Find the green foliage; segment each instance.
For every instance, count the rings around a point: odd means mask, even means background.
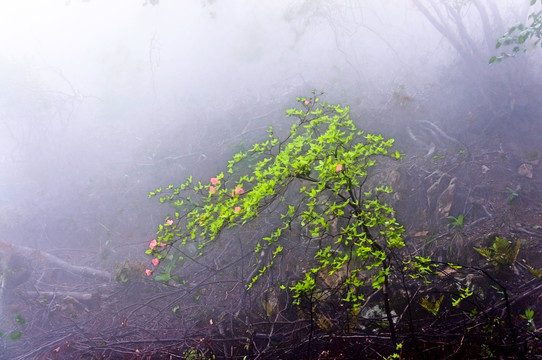
[[[416,256],[412,259],[404,260],[404,265],[403,271],[408,272],[410,277],[413,279],[423,279],[425,283],[430,283],[428,277],[437,273],[438,271],[439,265],[433,262],[429,257]]]
[[[542,268],[537,269],[527,264],[528,265],[526,265],[529,271],[535,278],[540,279],[542,278]]]
[[[535,312],[531,309],[526,309],[524,313],[525,314],[520,314],[520,317],[526,320],[527,326],[528,331],[533,331],[535,330],[534,317]]]
[[[187,350],[183,353],[183,358],[187,360],[210,360],[215,359],[215,356],[207,357],[205,353],[203,351],[196,349],[192,348]]]
[[[495,355],[490,346],[486,344],[482,344],[481,347],[480,355],[484,357],[482,358],[494,358]]]
[[[396,346],[396,352],[386,357],[383,357],[384,360],[390,360],[397,359],[401,359],[401,355],[400,353],[402,352],[403,344],[401,343],[397,343]]]
[[[10,338],[13,340],[17,340],[21,338],[22,334],[22,332],[20,331],[14,331],[10,333]]]
[[[24,323],[25,325],[26,321],[23,317],[19,312],[20,311],[16,311],[13,317],[13,321],[15,324],[19,324],[16,326],[21,329],[21,330],[14,330],[9,333],[9,338],[12,340],[17,340],[21,338],[23,334],[22,329],[24,328]],[[0,330],[0,338],[4,338],[8,335],[4,331]]]
[[[279,138],[270,126],[266,140],[255,144],[248,150],[235,154],[226,169],[208,182],[195,182],[191,176],[180,186],[161,187],[150,193],[149,197],[158,196],[161,203],[168,203],[174,210],[158,228],[156,241],[146,253],[160,260],[166,257],[174,247],[197,246],[199,256],[203,254],[206,246],[217,239],[224,229],[246,224],[263,216],[270,216],[268,209],[271,204],[277,205],[273,213],[280,215],[272,229],[255,245],[254,252],[271,254],[267,260],[261,260],[255,273],[245,286],[249,289],[274,265],[275,259],[283,255],[289,246],[300,246],[291,243],[292,233],[301,242],[318,246],[312,267],[306,269],[303,277],[289,289],[297,304],[305,296],[311,296],[317,289],[317,276],[322,273],[333,273],[348,266],[349,271],[342,284],[345,301],[356,307],[364,298],[361,288],[367,285],[377,290],[385,283],[390,269],[390,254],[405,246],[402,238],[403,228],[396,222],[393,209],[381,199],[392,191],[390,187],[380,184],[368,185],[369,172],[380,156],[399,160],[402,156],[398,151],[390,152],[394,139],[384,139],[383,135],[367,134],[357,128],[350,118],[349,108],[325,103],[316,97],[297,99],[301,107],[286,110],[287,117],[295,119],[287,136]]]
[[[23,324],[25,323],[25,319],[20,315],[21,314],[17,312],[15,316],[15,317],[14,321],[19,324]]]
[[[173,281],[177,283],[181,283],[181,281],[179,277],[171,274],[172,269],[175,267],[176,263],[177,263],[175,258],[172,254],[168,254],[165,258],[167,262],[166,266],[161,268],[161,270],[159,274],[155,276],[156,281],[161,281],[165,283],[169,283]]]
[[[484,257],[494,266],[498,269],[503,265],[509,267],[513,265],[516,261],[520,248],[520,240],[517,240],[516,244],[514,245],[509,241],[503,238],[497,236],[491,246],[487,248],[473,248]]]
[[[464,216],[463,214],[459,214],[457,217],[451,216],[449,216],[446,218],[450,220],[450,222],[447,226],[449,229],[449,227],[453,227],[457,229],[458,230],[462,230],[464,225]]]
[[[429,312],[435,316],[437,316],[440,310],[440,307],[442,302],[444,298],[443,294],[440,298],[434,301],[431,301],[426,298],[422,298],[421,301],[420,305]]]
[[[472,296],[474,293],[470,286],[465,286],[467,287],[461,287],[460,289],[460,293],[458,298],[452,298],[452,304],[455,308],[456,307],[464,300]]]
[[[519,186],[517,189],[513,189],[509,187],[507,187],[506,190],[507,197],[507,201],[509,204],[513,202],[519,195],[518,190],[519,192]]]
[[[498,56],[494,56],[489,59],[489,65],[496,61],[498,62],[503,60],[503,59],[515,56],[518,52],[527,50],[526,44],[532,39],[535,46],[542,46],[542,9],[531,13],[528,18],[532,22],[527,26],[521,22],[509,28],[510,29],[497,40],[496,47],[498,49],[502,47],[511,47],[511,52],[503,52]],[[535,4],[537,0],[531,0],[530,6]]]
[[[534,310],[530,309],[526,309],[525,312],[521,317],[528,321],[532,321],[534,318]]]
[[[143,279],[145,267],[143,263],[137,260],[133,261],[126,260],[123,264],[116,267],[116,271],[113,279],[119,283],[128,283],[141,280]]]

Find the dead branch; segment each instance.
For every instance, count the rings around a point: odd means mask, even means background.
[[[41,258],[52,264],[58,266],[64,270],[86,277],[92,278],[96,278],[101,279],[105,281],[111,281],[111,274],[105,271],[85,266],[81,266],[73,265],[63,260],[56,256],[38,249],[22,246],[17,246],[17,249],[23,253],[32,254],[38,258]]]

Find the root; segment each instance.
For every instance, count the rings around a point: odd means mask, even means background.
[[[438,139],[438,135],[434,132],[436,131],[441,137],[460,146],[464,146],[461,142],[454,138],[448,135],[441,129],[438,126],[431,122],[426,120],[420,120],[419,122],[423,127],[429,131],[434,135],[436,139]]]

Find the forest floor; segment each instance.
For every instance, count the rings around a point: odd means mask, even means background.
[[[536,268],[541,267],[542,215],[542,144],[539,139],[538,132],[529,127],[522,129],[517,127],[513,131],[490,127],[467,133],[458,140],[425,122],[423,126],[439,137],[426,140],[425,153],[406,157],[399,166],[400,179],[397,193],[399,198],[396,208],[398,217],[405,226],[409,237],[427,241],[446,241],[445,245],[433,247],[438,251],[446,250],[462,256],[452,260],[464,263],[472,262],[476,253],[471,247],[488,247],[491,234],[513,241],[520,239],[521,245],[519,259],[523,259]],[[457,240],[449,244],[451,238]]]
[[[416,255],[431,257],[434,261],[445,261],[492,271],[487,259],[474,249],[491,249],[497,237],[506,240],[512,253],[518,249],[511,264],[501,264],[500,270],[492,273],[506,287],[513,306],[512,321],[518,328],[525,321],[521,316],[525,309],[534,309],[533,323],[535,328],[528,332],[533,340],[526,345],[525,356],[534,358],[537,351],[542,350],[541,334],[535,327],[542,322],[542,281],[533,275],[539,268],[542,273],[542,149],[536,126],[516,126],[513,131],[490,127],[470,129],[460,136],[453,137],[432,122],[420,122],[408,129],[410,139],[417,147],[419,153],[407,154],[399,164],[385,170],[386,177],[394,186],[397,217],[406,229],[406,241]],[[179,293],[178,289],[164,287],[143,277],[145,265],[137,262],[128,262],[118,267],[114,282],[106,283],[95,280],[83,280],[76,275],[63,273],[57,269],[48,273],[49,292],[36,292],[36,283],[43,280],[35,276],[31,284],[26,284],[4,299],[3,336],[0,342],[0,359],[41,359],[94,358],[126,359],[153,358],[205,358],[209,353],[197,349],[217,347],[219,342],[223,358],[242,358],[234,347],[242,347],[247,338],[243,332],[226,336],[212,310],[195,304],[185,307],[199,314],[200,320],[183,316],[170,305],[195,297],[193,292]],[[464,341],[453,334],[448,341],[444,336],[437,340],[442,342],[441,353],[452,359],[473,358],[468,350],[460,350]],[[327,359],[351,358],[334,347],[338,351],[320,350],[314,358]],[[420,346],[430,359],[440,350],[428,350],[433,344]],[[377,346],[378,338],[365,334],[365,343]],[[276,342],[287,346],[289,334],[284,332]],[[477,358],[492,358],[489,349],[486,355],[478,353]],[[283,358],[300,358],[295,352]],[[496,308],[501,300],[486,304]],[[405,351],[403,358],[417,358]],[[200,318],[209,318],[208,323],[202,323]],[[429,322],[419,328],[432,327]],[[521,119],[509,119],[519,124]],[[487,322],[473,325],[487,326]]]

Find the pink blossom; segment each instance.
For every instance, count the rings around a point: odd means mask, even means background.
[[[310,102],[307,100],[305,100],[304,103],[305,106],[309,105]]]
[[[210,186],[209,189],[210,193],[213,194],[217,191],[216,190],[214,186]]]
[[[235,214],[236,213],[239,213],[241,210],[242,209],[238,206],[237,205],[234,209]]]
[[[155,267],[158,266],[159,262],[160,261],[156,258],[153,258],[151,262],[152,262],[152,263]]]
[[[148,269],[146,269],[145,272],[146,275],[149,276],[152,274],[152,270]]]
[[[214,177],[210,179],[212,185],[218,185],[219,183],[219,182],[218,178]]]
[[[166,243],[162,242],[160,244],[161,247],[165,247],[166,245]]]
[[[338,172],[342,171],[343,169],[343,165],[341,164],[337,164],[336,167],[335,171]]]
[[[244,191],[242,187],[236,187],[234,191],[236,195],[239,195],[244,193]]]
[[[157,244],[157,240],[156,239],[152,239],[149,245],[150,250],[151,249],[154,249],[155,248]]]
[[[173,220],[170,219],[166,221],[166,225],[171,226],[173,224]]]

